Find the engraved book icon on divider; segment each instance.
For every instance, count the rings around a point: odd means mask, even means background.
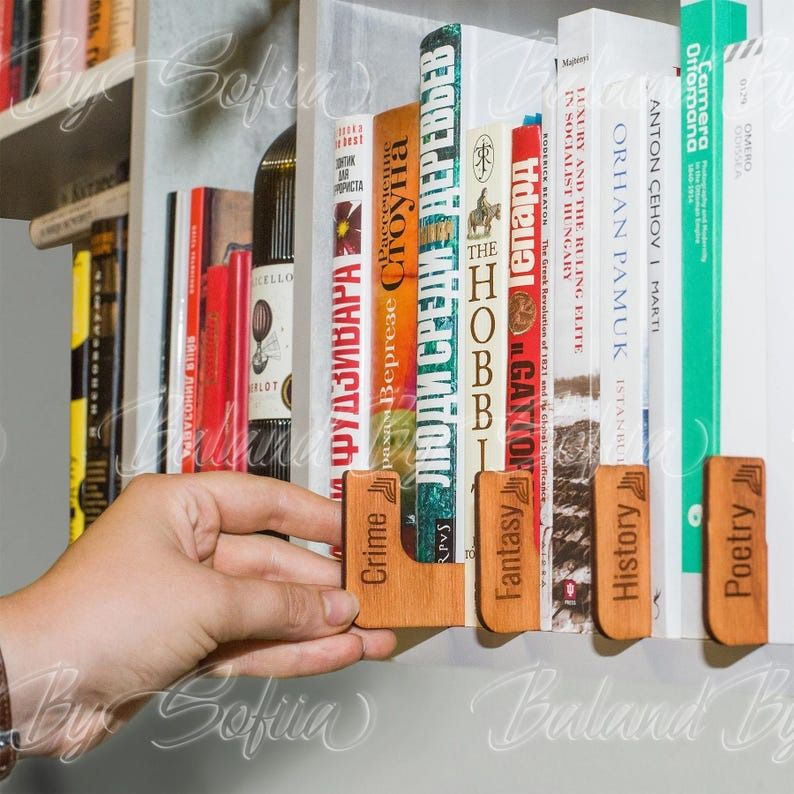
[[[646,477],[644,472],[629,472],[622,478],[618,488],[620,490],[629,490],[641,501],[645,502],[647,498]]]
[[[521,478],[510,478],[502,490],[502,494],[514,494],[522,504],[529,505],[529,487],[528,480]]]
[[[732,479],[733,483],[739,485],[746,485],[756,496],[761,497],[763,488],[763,474],[762,467],[758,465],[741,465],[738,469],[735,475]]]
[[[371,493],[382,494],[391,504],[395,504],[397,496],[396,489],[396,485],[394,479],[384,478],[377,478],[367,490]]]

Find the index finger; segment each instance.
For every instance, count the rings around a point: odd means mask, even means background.
[[[213,501],[219,518],[221,531],[233,534],[245,534],[269,530],[311,541],[317,541],[335,545],[341,545],[341,504],[292,484],[269,478],[234,472],[206,472],[183,477],[185,488],[201,488]]]

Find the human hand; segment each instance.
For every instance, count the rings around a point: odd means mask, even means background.
[[[223,674],[283,677],[318,674],[342,668],[362,659],[383,659],[392,653],[396,639],[391,631],[366,631],[350,625],[359,610],[355,596],[340,589],[341,565],[283,540],[255,533],[265,529],[338,545],[341,532],[340,505],[287,483],[242,474],[218,472],[195,475],[146,475],[135,479],[115,502],[44,576],[27,587],[0,600],[0,647],[6,663],[14,727],[19,730],[23,752],[54,756],[95,746],[138,711],[150,696],[204,663],[223,665]],[[36,713],[42,702],[52,702],[52,670],[74,674],[74,681],[63,701],[69,706]]]

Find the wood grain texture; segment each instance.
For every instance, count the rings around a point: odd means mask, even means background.
[[[531,472],[522,470],[511,472],[480,472],[475,479],[475,497],[476,599],[481,623],[492,632],[507,633],[540,630],[540,558],[534,539],[533,504],[533,486]]]
[[[618,640],[632,640],[651,636],[652,626],[651,591],[649,474],[646,466],[614,466],[602,465],[597,468],[593,481],[594,517],[595,615],[599,630],[608,637]]]
[[[707,627],[713,638],[722,644],[734,646],[765,644],[768,639],[767,547],[765,533],[765,467],[763,459],[747,458],[712,457],[706,463],[704,474],[705,534],[704,542],[705,614]]]
[[[419,563],[405,555],[401,542],[400,489],[399,475],[393,471],[347,471],[343,483],[343,586],[358,597],[361,607],[356,624],[364,628],[398,628],[463,626],[464,621],[464,566],[460,564]]]

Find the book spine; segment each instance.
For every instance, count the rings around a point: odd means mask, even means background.
[[[70,542],[74,542],[85,530],[85,518],[81,498],[86,469],[88,375],[89,371],[89,338],[91,295],[91,255],[89,250],[81,250],[75,253],[72,274],[71,378],[70,428]]]
[[[30,97],[37,88],[37,83],[41,51],[40,44],[42,25],[42,0],[29,0],[26,7],[24,27],[24,51],[23,56],[21,93],[23,98]]]
[[[11,0],[13,7],[11,49],[9,61],[9,104],[13,104],[23,99],[23,75],[25,40],[25,22],[26,8],[29,0]]]
[[[681,500],[680,494],[681,434],[680,404],[681,318],[681,294],[680,165],[681,153],[680,122],[680,79],[675,77],[662,77],[649,81],[647,157],[648,177],[647,206],[648,296],[649,457],[651,500],[651,531],[652,591],[654,602],[653,636],[677,638],[681,636]]]
[[[461,515],[462,444],[460,439],[459,350],[461,339],[461,312],[462,287],[459,238],[461,218],[461,94],[462,82],[460,25],[448,25],[428,34],[420,45],[420,159],[417,366],[417,560],[424,562],[464,562],[463,540],[456,525]]]
[[[134,45],[134,32],[135,0],[112,0],[110,24],[110,39],[109,56],[112,57],[122,52],[132,49]]]
[[[11,103],[10,82],[10,65],[12,46],[14,15],[14,0],[0,0],[0,112],[8,108]]]
[[[599,457],[599,387],[597,321],[598,272],[594,253],[597,243],[593,215],[594,149],[598,127],[594,98],[598,85],[594,85],[592,63],[596,57],[591,26],[569,32],[560,21],[559,44],[560,71],[557,112],[557,131],[560,161],[560,181],[557,202],[558,231],[554,283],[554,513],[552,630],[573,632],[592,631],[590,542],[591,538],[590,514],[592,507],[590,481]]]
[[[100,63],[108,58],[110,53],[110,42],[111,20],[113,0],[89,0],[87,30],[86,57],[86,66],[90,68]]]
[[[507,350],[505,453],[502,467],[509,471],[525,469],[533,474],[533,517],[534,544],[540,549],[541,477],[541,420],[543,307],[542,244],[542,187],[543,174],[542,131],[539,123],[515,128],[512,132],[511,182],[510,197],[510,223],[508,281],[508,300],[499,310],[508,323],[505,331]]]
[[[477,472],[504,469],[506,455],[505,418],[508,384],[507,352],[508,332],[508,279],[511,250],[509,210],[510,206],[512,130],[507,124],[493,124],[469,130],[466,135],[467,163],[466,181],[465,292],[466,356],[463,377],[463,408],[465,427],[464,473],[465,493],[464,536],[465,558],[465,625],[478,626],[475,596],[475,504],[474,483]],[[507,441],[515,446],[525,442],[509,435]]]
[[[227,422],[225,447],[228,451],[227,468],[234,471],[247,472],[248,382],[249,340],[250,331],[248,314],[249,310],[252,262],[251,251],[234,251],[229,258],[229,350],[227,368],[226,414]]]
[[[43,249],[61,245],[87,235],[93,222],[102,218],[121,216],[129,211],[129,183],[125,182],[88,198],[83,199],[32,220],[29,229],[31,240],[36,247]]]
[[[192,473],[197,471],[196,458],[197,447],[198,379],[199,338],[201,323],[201,295],[205,192],[205,188],[194,188],[191,193],[190,229],[188,248],[188,278],[185,335],[185,362],[182,446],[182,473]]]
[[[682,351],[682,441],[683,620],[682,631],[684,637],[704,637],[705,633],[702,618],[702,481],[704,459],[710,455],[719,454],[720,422],[721,318],[720,314],[722,233],[723,53],[725,47],[746,37],[746,6],[731,0],[683,1],[681,11],[682,85],[682,278],[684,297],[682,308],[682,331],[685,342]]]
[[[62,0],[44,0],[42,10],[42,18],[41,41],[38,80],[38,91],[45,91],[57,87],[64,80],[64,75],[57,71],[57,60],[59,53],[61,30],[61,18],[63,11],[63,5]]]
[[[349,469],[369,469],[369,456],[372,308],[372,300],[370,272],[372,233],[372,116],[360,115],[341,118],[337,123],[335,134],[334,241],[332,271],[332,315],[331,344],[332,368],[330,441],[331,445],[331,469],[330,498],[341,499],[343,473]]]
[[[416,328],[418,239],[419,105],[413,103],[376,116],[373,125],[373,182],[372,303],[372,412],[370,424],[371,444],[370,468],[398,471],[401,479],[402,542],[407,553],[415,558],[416,526],[415,444],[416,420]]]
[[[61,13],[61,37],[59,43],[59,51],[58,66],[61,72],[60,81],[67,81],[86,70],[86,53],[88,26],[88,16],[89,0],[69,0],[68,5],[63,5]]]
[[[601,181],[605,200],[601,202],[601,243],[600,460],[605,465],[624,465],[646,464],[648,459],[647,292],[647,78],[641,77],[610,84],[604,91],[601,106]]]
[[[554,431],[553,422],[554,380],[554,267],[556,252],[555,206],[557,185],[556,130],[556,82],[552,82],[544,92],[542,104],[541,153],[542,173],[541,194],[540,327],[540,459],[539,496],[540,548],[540,613],[542,630],[551,630],[552,602],[553,476]]]
[[[227,264],[213,264],[206,269],[206,304],[202,326],[199,359],[201,390],[201,420],[198,428],[199,446],[199,466],[201,471],[217,471],[226,468],[224,445],[226,422],[226,401],[229,313],[229,269]]]
[[[168,416],[166,473],[180,473],[182,469],[182,450],[185,386],[186,319],[187,309],[188,271],[191,203],[189,191],[177,191],[174,218],[174,246],[172,258],[173,275],[172,281],[170,326],[167,330],[170,335],[168,388],[167,403]]]
[[[92,227],[91,242],[91,322],[89,342],[90,368],[88,402],[86,469],[83,504],[87,528],[112,503],[120,491],[120,474],[117,463],[120,459],[124,308],[124,287],[126,267],[127,233],[127,221],[126,217],[99,221]]]

